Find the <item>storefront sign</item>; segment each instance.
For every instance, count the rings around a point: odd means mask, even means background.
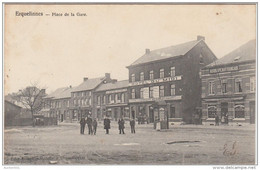
[[[117,93],[126,92],[128,90],[126,89],[118,89],[120,90],[116,90],[106,91],[106,94]]]
[[[169,77],[157,79],[151,80],[146,80],[142,81],[134,82],[129,83],[129,86],[135,86],[148,84],[159,83],[164,82],[168,82],[172,81],[181,80],[182,78],[182,76],[177,76],[173,77]]]
[[[167,96],[163,97],[160,98],[158,96],[157,98],[153,98],[143,99],[144,98],[140,99],[129,99],[129,103],[133,103],[144,102],[150,102],[155,101],[159,99],[166,100],[181,100],[182,98],[182,96]]]
[[[221,68],[209,69],[209,71],[211,74],[216,73],[226,72],[235,71],[239,70],[239,67],[238,66],[235,66],[231,67],[225,67]]]

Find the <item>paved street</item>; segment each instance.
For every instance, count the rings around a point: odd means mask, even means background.
[[[156,131],[152,128],[153,124],[136,125],[136,134],[130,134],[129,122],[126,123],[125,135],[118,135],[118,128],[116,123],[112,124],[112,128],[107,136],[100,121],[96,136],[84,135],[80,135],[79,124],[62,124],[58,126],[44,127],[15,127],[6,129],[4,139],[5,144],[4,149],[4,164],[49,164],[51,160],[55,164],[149,164],[174,165],[207,164],[211,165],[226,164],[254,164],[255,160],[255,133],[253,125],[239,126],[221,126],[217,127],[213,126],[193,125],[181,125],[169,130],[161,131]]]

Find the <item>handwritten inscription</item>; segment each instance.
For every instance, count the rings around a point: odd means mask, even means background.
[[[228,146],[228,143],[225,143],[223,148],[224,152],[223,150],[223,155],[228,156],[233,156],[237,154],[238,154],[238,145],[236,141],[230,146]]]

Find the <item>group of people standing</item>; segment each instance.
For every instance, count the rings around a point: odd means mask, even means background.
[[[81,118],[80,123],[80,134],[84,134],[85,126],[87,124],[89,132],[88,134],[91,135],[89,134],[93,135],[92,134],[96,135],[97,126],[97,122],[95,118],[92,122],[92,118],[89,116],[85,119],[86,118]],[[121,118],[118,120],[119,134],[125,134],[124,130],[125,128],[124,123],[125,125],[125,122],[123,118]],[[110,124],[111,122],[109,118],[107,117],[105,117],[104,120],[104,129],[106,130],[106,134],[109,134],[109,129],[111,128]],[[136,120],[132,119],[130,120],[131,132],[131,133],[135,133],[135,121]]]
[[[96,135],[97,125],[97,121],[96,119],[92,120],[93,119],[89,116],[86,118],[81,118],[80,123],[80,134],[84,134],[85,127],[86,123],[88,127],[88,134],[90,135],[94,135],[92,134]]]
[[[227,126],[228,122],[228,114],[226,113],[225,115],[223,112],[221,119],[219,117],[216,113],[215,116],[215,126],[219,126],[219,122],[221,121],[221,124],[226,124]]]

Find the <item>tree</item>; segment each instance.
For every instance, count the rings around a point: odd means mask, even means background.
[[[19,102],[27,109],[29,110],[32,116],[32,121],[34,122],[34,115],[40,112],[44,104],[43,96],[44,97],[46,96],[45,91],[44,89],[41,89],[34,85],[35,86],[29,86],[21,90],[19,90],[19,92],[12,96]],[[34,123],[33,124],[34,127]]]

